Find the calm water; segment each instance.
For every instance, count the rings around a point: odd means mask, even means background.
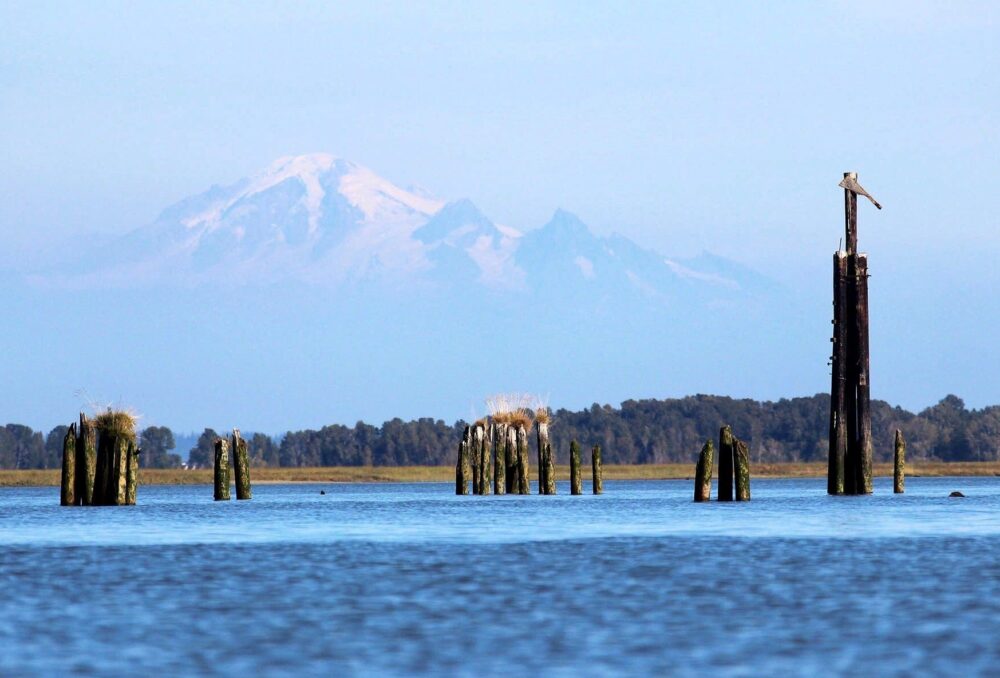
[[[140,487],[139,507],[60,509],[57,489],[0,489],[0,675],[325,675],[376,674],[727,675],[1000,675],[1000,479],[910,479],[905,496],[893,496],[887,479],[878,479],[874,498],[829,498],[821,480],[755,480],[751,504],[692,504],[689,481],[606,482],[606,495],[570,497],[564,484],[556,497],[454,497],[451,484],[391,485],[261,485],[252,502],[213,503],[211,487]],[[955,488],[969,496],[947,499]]]

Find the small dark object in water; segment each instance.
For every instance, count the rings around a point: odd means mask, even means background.
[[[964,498],[965,496],[962,492],[958,491],[954,491],[950,493],[949,498]]]
[[[325,490],[320,490],[320,494],[322,495],[326,495]]]

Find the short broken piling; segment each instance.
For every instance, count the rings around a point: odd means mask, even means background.
[[[580,450],[577,441],[573,440],[570,445],[570,471],[571,495],[582,495],[582,478],[580,458]]]
[[[895,494],[904,493],[905,489],[905,457],[906,443],[902,431],[898,429],[895,431],[894,472],[894,477],[893,490]]]
[[[700,453],[696,468],[695,478],[694,497],[694,502],[704,502],[710,500],[712,479],[712,470],[714,459],[714,448],[712,440],[708,439],[704,445]]]
[[[734,462],[733,436],[730,426],[723,426],[720,431],[719,454],[718,470],[719,474],[717,492],[717,501],[733,501]]]
[[[469,474],[468,451],[467,436],[463,436],[463,439],[459,442],[456,466],[456,495],[469,495]]]
[[[599,445],[595,445],[592,450],[592,486],[593,494],[598,495],[603,493],[603,476],[601,454],[601,449]]]
[[[93,422],[81,412],[80,417],[80,424],[76,439],[76,458],[75,463],[76,483],[75,498],[78,505],[89,506],[93,504],[96,467],[97,448],[96,441],[96,430]]]
[[[740,439],[734,438],[733,445],[733,452],[735,471],[735,497],[736,501],[748,501],[751,499],[750,490],[750,477],[749,450],[747,444]]]
[[[61,476],[60,505],[65,506],[71,506],[76,504],[76,431],[75,424],[71,424],[64,437]]]
[[[229,443],[227,439],[220,438],[215,441],[214,449],[215,453],[214,474],[214,500],[218,501],[223,500],[230,500],[230,476],[229,453]]]
[[[242,438],[238,429],[234,429],[232,437],[232,447],[234,459],[236,494],[238,500],[248,500],[252,498],[252,493],[250,477],[250,469],[247,442]]]

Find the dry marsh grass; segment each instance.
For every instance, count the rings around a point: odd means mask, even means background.
[[[311,482],[316,483],[349,482],[454,482],[454,466],[409,466],[405,467],[329,467],[307,468],[253,468],[250,473],[254,484]],[[674,479],[693,479],[694,463],[684,464],[625,465],[603,465],[603,475],[606,480]],[[956,476],[1000,476],[1000,462],[916,462],[907,463],[907,477]],[[209,469],[188,470],[180,469],[140,469],[139,484],[155,485],[212,484],[213,471]],[[752,466],[753,478],[826,477],[826,463],[760,463]],[[0,487],[59,486],[60,469],[42,470],[0,470]],[[892,464],[874,464],[874,473],[878,476],[892,476]],[[556,480],[565,481],[569,479],[569,465],[557,465]],[[589,477],[589,458],[584,460],[584,479]],[[532,468],[532,479],[537,480],[537,469]]]

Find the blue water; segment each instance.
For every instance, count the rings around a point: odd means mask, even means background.
[[[1000,667],[1000,478],[909,478],[906,495],[893,496],[887,479],[878,479],[874,497],[827,498],[822,480],[756,480],[751,504],[693,504],[690,481],[608,481],[605,495],[572,497],[563,484],[555,497],[455,497],[452,484],[360,485],[257,485],[252,502],[213,503],[211,487],[141,487],[137,507],[60,508],[55,488],[0,489],[0,675],[410,675],[416,673],[474,675],[910,675],[998,675]],[[957,488],[968,498],[947,498]]]

